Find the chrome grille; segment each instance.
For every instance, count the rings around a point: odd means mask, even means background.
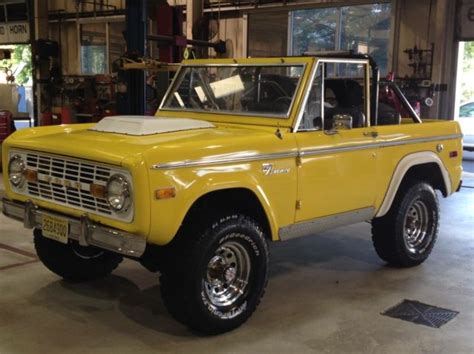
[[[106,200],[102,198],[97,198],[92,195],[90,191],[90,184],[96,184],[105,186],[111,175],[111,169],[103,166],[99,166],[93,163],[79,160],[68,159],[61,156],[46,155],[30,152],[26,152],[26,164],[28,169],[37,171],[38,175],[38,182],[27,182],[27,191],[29,195],[43,199],[53,201],[58,203],[103,215],[111,215],[112,211]]]

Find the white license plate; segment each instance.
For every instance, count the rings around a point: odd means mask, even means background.
[[[69,225],[68,221],[61,218],[51,216],[47,215],[43,215],[42,222],[42,232],[43,236],[65,244],[69,243],[68,242]]]

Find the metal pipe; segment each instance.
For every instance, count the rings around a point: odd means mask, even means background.
[[[404,107],[409,113],[414,121],[414,122],[418,123],[422,123],[422,120],[413,108],[399,87],[399,86],[392,82],[383,82],[385,83],[395,92],[397,96],[400,100]]]
[[[219,53],[225,53],[226,49],[225,42],[223,41],[214,42],[202,41],[204,40],[185,39],[186,44],[193,45],[201,47],[213,48]],[[147,38],[150,41],[163,42],[168,44],[176,42],[176,37],[172,36],[160,35],[148,35]]]

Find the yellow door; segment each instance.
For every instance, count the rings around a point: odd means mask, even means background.
[[[372,136],[373,128],[358,128],[350,130],[340,130],[337,134],[328,135],[321,131],[296,133],[296,139],[301,154],[298,170],[298,189],[297,194],[299,202],[299,208],[296,214],[296,222],[373,207],[375,203],[376,181],[376,150],[374,146],[376,139]]]

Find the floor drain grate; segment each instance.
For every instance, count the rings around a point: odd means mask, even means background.
[[[389,309],[382,313],[383,315],[427,326],[434,328],[439,328],[457,316],[458,312],[425,304],[417,301],[405,300],[403,302]]]

